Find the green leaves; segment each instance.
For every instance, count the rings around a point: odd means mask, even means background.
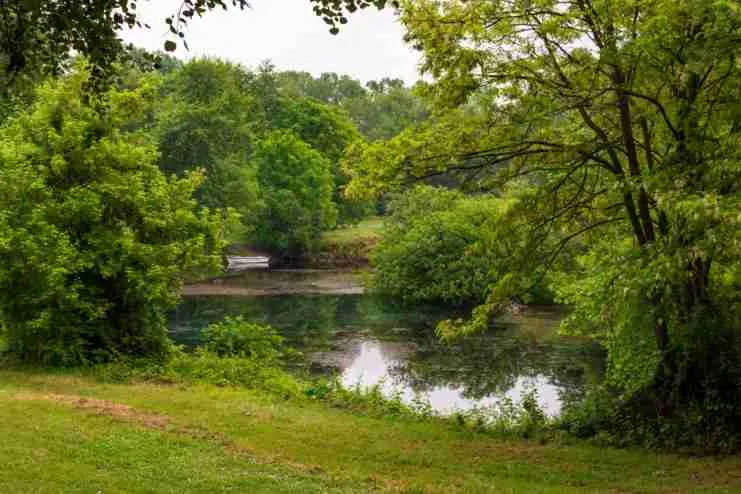
[[[156,125],[153,133],[160,151],[159,166],[163,171],[181,176],[192,170],[204,170],[206,177],[196,194],[200,204],[213,210],[223,211],[231,208],[240,215],[240,220],[231,223],[228,234],[231,240],[240,241],[249,233],[256,215],[263,206],[254,166],[248,161],[251,147],[261,123],[259,119],[259,107],[248,91],[246,75],[240,68],[224,62],[208,60],[195,60],[170,73],[162,84],[167,97],[155,113]]]
[[[0,196],[0,324],[8,329],[9,350],[22,359],[59,365],[73,365],[109,359],[121,354],[163,357],[171,348],[164,323],[164,312],[175,307],[184,278],[218,271],[223,232],[219,218],[196,208],[192,195],[202,179],[196,174],[167,179],[157,168],[155,151],[138,132],[127,131],[147,113],[153,91],[147,84],[134,91],[111,91],[98,98],[85,92],[91,76],[85,67],[78,67],[59,82],[45,84],[39,91],[36,105],[0,130]]]
[[[221,357],[238,357],[249,358],[266,365],[274,364],[277,359],[282,355],[282,345],[283,339],[273,327],[248,322],[241,317],[226,317],[223,321],[209,325],[202,333],[205,343],[205,349]]]
[[[371,261],[374,267],[373,286],[379,292],[407,302],[444,302],[453,304],[480,303],[485,300],[490,286],[496,281],[497,264],[506,260],[495,251],[504,244],[489,249],[485,244],[485,237],[495,235],[492,231],[511,205],[511,201],[487,196],[467,198],[460,193],[432,187],[417,187],[392,201],[389,206],[390,214],[386,220],[380,241],[372,253]]]
[[[253,161],[258,171],[258,180],[264,192],[265,207],[256,223],[254,239],[260,246],[281,251],[297,251],[310,250],[318,246],[321,232],[335,226],[337,211],[332,199],[334,185],[331,170],[331,163],[317,151],[291,133],[283,131],[276,131],[267,135],[256,144]]]
[[[525,281],[546,279],[573,311],[563,329],[600,338],[609,349],[611,381],[630,393],[656,383],[657,409],[683,409],[686,392],[714,382],[734,382],[735,371],[707,366],[708,349],[722,347],[741,335],[741,286],[737,278],[741,256],[738,214],[741,178],[739,135],[741,76],[739,64],[741,19],[728,2],[703,2],[699,0],[640,2],[629,0],[562,2],[476,2],[416,0],[401,3],[401,16],[410,42],[424,53],[422,68],[433,80],[423,91],[435,105],[432,119],[384,143],[355,145],[344,165],[352,179],[347,192],[362,197],[388,193],[420,180],[433,180],[468,190],[517,197],[517,205],[479,242],[484,252],[513,238],[507,263],[491,263],[496,271],[487,302],[475,310],[468,324],[452,322],[440,328],[444,336],[485,328],[492,315],[527,288]],[[715,396],[726,392],[709,384],[700,394]],[[731,385],[729,404],[741,394]],[[721,420],[739,421],[731,414]]]
[[[374,6],[379,10],[385,8],[388,3],[395,4],[395,2],[389,2],[386,0],[309,0],[313,5],[313,10],[316,15],[322,17],[323,21],[331,26],[330,33],[337,34],[339,31],[337,24],[346,24],[347,20],[345,13],[351,13],[355,12],[359,9],[363,9]]]
[[[212,209],[234,208],[241,217],[241,224],[230,227],[229,238],[236,242],[255,241],[284,250],[290,242],[287,237],[275,241],[253,235],[255,228],[266,233],[276,224],[265,209],[269,194],[288,195],[283,176],[273,176],[259,180],[258,143],[270,139],[274,130],[288,131],[330,163],[331,199],[337,211],[337,218],[323,220],[318,224],[334,226],[338,218],[343,222],[349,222],[368,212],[368,204],[346,200],[341,194],[347,179],[338,166],[348,144],[361,139],[354,125],[340,109],[301,95],[286,96],[281,86],[281,75],[267,66],[254,73],[232,64],[213,60],[194,60],[169,74],[163,85],[168,96],[155,115],[157,122],[155,134],[161,151],[160,166],[166,172],[180,175],[188,170],[205,169],[206,179],[196,195],[200,203]],[[290,248],[303,249],[315,244],[319,234],[300,235],[301,240]],[[319,216],[324,217],[325,206],[322,189],[319,193]],[[315,233],[317,222],[309,215],[302,219],[312,223],[305,228]],[[284,197],[286,204],[271,200],[273,204],[283,207],[294,202],[290,197]],[[275,236],[290,235],[286,226],[280,226]],[[295,163],[300,169],[305,163]]]

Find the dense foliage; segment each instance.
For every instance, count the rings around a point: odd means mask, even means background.
[[[331,164],[333,183],[332,200],[338,210],[337,224],[351,224],[372,213],[372,209],[368,201],[354,201],[343,196],[344,188],[349,180],[340,167],[340,162],[348,146],[361,140],[357,128],[341,109],[306,98],[296,98],[280,97],[275,109],[268,117],[273,128],[289,130],[302,140],[321,153]]]
[[[197,192],[199,203],[206,207],[222,210],[232,208],[240,214],[240,227],[230,231],[231,240],[239,240],[249,233],[254,214],[262,208],[262,196],[257,182],[256,171],[249,161],[250,154],[260,120],[256,116],[258,109],[250,93],[248,76],[239,67],[219,61],[195,60],[172,71],[163,79],[161,91],[167,95],[154,114],[155,125],[152,133],[160,151],[159,166],[166,173],[181,176],[200,169],[205,173],[205,180]]]
[[[203,332],[204,344],[205,349],[221,357],[240,357],[249,358],[267,364],[273,362],[280,356],[283,339],[273,327],[247,322],[241,317],[227,317],[223,321],[209,325]]]
[[[425,101],[417,95],[414,88],[406,87],[402,80],[385,78],[378,81],[370,81],[364,86],[350,77],[333,73],[324,73],[316,78],[305,72],[286,71],[271,74],[273,84],[283,97],[311,110],[310,118],[302,118],[294,112],[288,115],[289,119],[299,121],[305,130],[296,130],[296,122],[288,126],[313,145],[317,141],[306,135],[328,135],[336,142],[342,143],[341,153],[332,153],[328,157],[332,160],[336,183],[335,202],[339,208],[338,225],[351,224],[372,213],[374,208],[383,212],[385,201],[373,201],[349,197],[344,193],[349,181],[346,171],[341,170],[340,161],[348,147],[361,146],[366,141],[357,137],[358,132],[369,141],[378,141],[388,139],[426,120],[430,115]],[[332,150],[333,146],[328,144],[317,148]],[[329,130],[327,123],[333,121],[334,125]],[[331,107],[332,113],[326,113]],[[352,131],[348,132],[352,122]]]
[[[378,81],[369,81],[364,88],[357,80],[331,73],[324,73],[315,79],[309,73],[288,71],[277,74],[278,85],[284,95],[306,97],[339,107],[347,113],[363,135],[370,141],[388,139],[395,136],[407,128],[423,121],[430,115],[425,101],[416,95],[414,88],[406,87],[402,80],[385,78]]]
[[[299,251],[302,249],[315,247],[319,240],[321,232],[334,226],[336,221],[336,209],[332,200],[333,184],[330,162],[317,151],[291,133],[281,131],[277,131],[268,135],[258,143],[253,159],[258,169],[258,179],[265,195],[266,204],[256,225],[254,237],[259,246],[277,250]]]
[[[282,74],[269,65],[264,65],[254,72],[219,60],[199,59],[170,70],[163,79],[161,92],[166,96],[153,115],[153,134],[161,152],[159,163],[163,171],[181,176],[191,170],[205,170],[206,179],[197,194],[200,204],[211,208],[236,210],[240,216],[240,226],[230,230],[230,239],[236,242],[249,243],[272,249],[309,250],[316,246],[321,228],[330,228],[337,224],[354,223],[373,212],[372,202],[347,199],[342,192],[349,180],[339,166],[347,146],[362,140],[356,126],[341,107],[304,96],[287,94],[281,87]],[[286,213],[282,219],[273,221],[270,216],[276,207],[277,196],[271,197],[274,192],[293,181],[292,175],[307,176],[301,169],[314,166],[314,160],[291,162],[295,168],[276,166],[269,174],[261,173],[258,165],[265,151],[260,143],[270,141],[275,132],[288,131],[329,163],[331,200],[337,216],[333,219],[329,216],[311,225],[301,223],[311,215],[306,212]],[[317,214],[326,216],[323,192],[318,192],[316,204],[321,204]]]
[[[559,271],[553,286],[575,310],[564,324],[567,330],[599,337],[609,349],[609,383],[623,391],[622,406],[629,419],[618,422],[657,440],[695,442],[698,447],[735,449],[741,437],[740,320],[741,299],[739,211],[741,175],[739,148],[741,19],[735,2],[655,1],[441,2],[418,0],[402,3],[402,17],[410,40],[425,53],[423,66],[436,80],[425,89],[440,114],[417,130],[403,133],[390,142],[357,150],[352,165],[354,193],[375,193],[415,179],[444,175],[453,183],[477,190],[501,190],[504,184],[519,186],[518,203],[500,224],[504,229],[517,222],[526,227],[527,240],[467,327],[441,326],[444,333],[485,328],[492,314],[523,290],[531,274]]]
[[[391,202],[380,241],[373,252],[371,260],[374,266],[373,285],[379,292],[407,302],[444,302],[458,304],[484,301],[490,286],[494,283],[495,268],[492,264],[493,256],[483,250],[483,241],[492,222],[507,211],[508,201],[491,197],[466,197],[459,192],[429,187],[418,187]]]
[[[40,87],[35,105],[0,128],[0,319],[10,350],[22,359],[58,364],[77,364],[125,354],[163,356],[169,349],[163,312],[175,306],[184,276],[201,274],[216,269],[221,241],[221,224],[207,211],[198,210],[192,197],[202,178],[194,173],[180,179],[167,179],[156,166],[156,151],[141,133],[126,131],[142,118],[156,90],[145,81],[134,91],[110,91],[95,97],[86,91],[90,72],[79,67],[69,75]]]

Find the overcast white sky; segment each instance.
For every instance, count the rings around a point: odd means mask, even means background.
[[[304,70],[316,75],[326,71],[347,74],[364,82],[385,77],[400,78],[410,84],[418,79],[417,70],[420,55],[403,43],[403,29],[390,9],[379,12],[373,7],[352,15],[348,24],[344,25],[337,36],[329,34],[327,25],[315,15],[308,0],[253,0],[251,9],[241,11],[234,9],[224,12],[218,9],[192,21],[187,28],[187,39],[190,49],[189,53],[179,46],[175,56],[185,59],[204,55],[222,58],[252,67],[269,58],[279,69]],[[160,50],[168,36],[164,19],[176,11],[182,0],[149,0],[137,2],[142,20],[150,25],[151,29],[124,30],[124,39],[149,50]]]

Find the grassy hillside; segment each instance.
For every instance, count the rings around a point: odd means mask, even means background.
[[[381,229],[383,225],[383,218],[379,217],[372,217],[364,220],[355,225],[347,226],[333,230],[325,231],[322,236],[323,243],[336,243],[340,244],[347,243],[352,243],[361,240],[375,240],[379,238]]]
[[[607,449],[584,445],[543,445],[533,442],[507,441],[432,421],[376,418],[301,399],[286,400],[256,392],[210,386],[186,386],[143,384],[123,385],[103,384],[84,377],[0,370],[0,493],[153,493],[182,492],[309,493],[420,492],[439,493],[517,492],[530,493],[595,492],[615,493],[638,492],[741,492],[741,458],[719,459],[695,459],[655,455],[647,452]]]
[[[379,217],[374,217],[363,220],[359,224],[326,231],[322,235],[319,251],[309,255],[305,261],[308,267],[323,268],[362,268],[368,265],[370,252],[380,237],[380,231],[383,225],[383,219]]]

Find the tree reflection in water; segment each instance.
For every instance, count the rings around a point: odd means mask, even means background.
[[[527,388],[535,388],[545,412],[557,414],[563,402],[580,399],[586,384],[599,381],[603,376],[604,356],[596,346],[585,341],[560,337],[554,333],[562,313],[552,308],[532,308],[520,315],[503,318],[486,334],[472,336],[450,345],[439,342],[434,335],[434,327],[440,319],[459,315],[449,309],[432,306],[406,308],[368,295],[317,296],[295,295],[258,297],[194,297],[186,299],[171,316],[170,326],[175,340],[188,345],[198,345],[201,328],[228,315],[242,315],[247,319],[272,325],[280,330],[288,343],[305,354],[302,367],[318,366],[326,371],[337,370],[346,385],[370,385],[380,383],[386,392],[398,392],[408,402],[418,395],[429,401],[433,408],[441,412],[492,405],[504,394],[517,401]]]

